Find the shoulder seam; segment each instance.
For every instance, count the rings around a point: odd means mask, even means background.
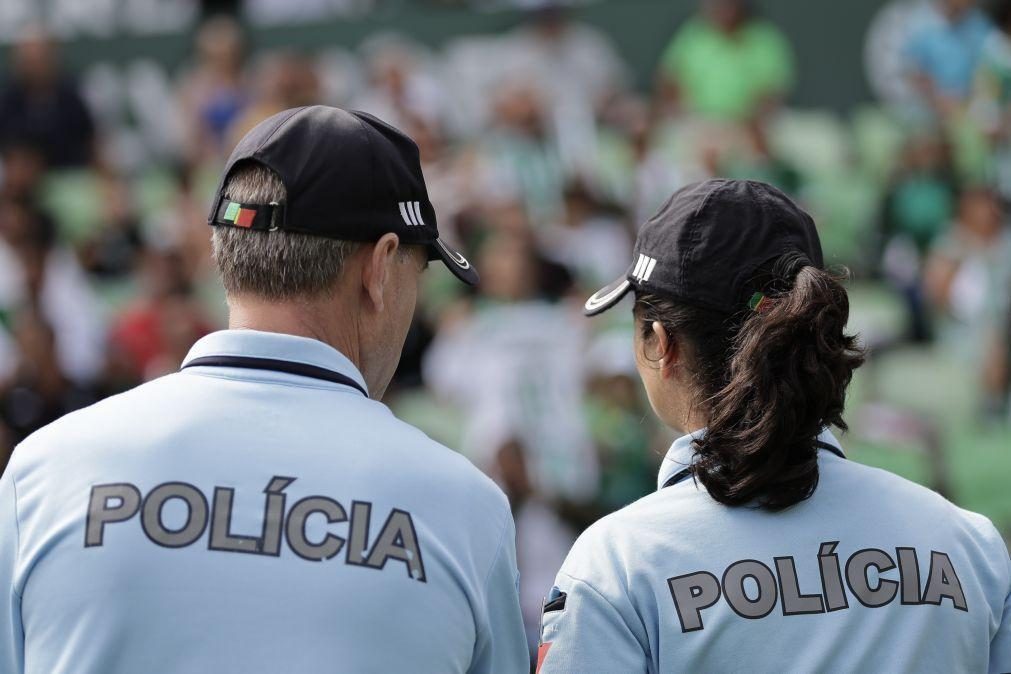
[[[620,610],[611,601],[589,582],[580,578],[574,576],[563,570],[559,570],[559,575],[563,575],[574,581],[583,585],[590,589],[596,595],[608,604],[611,608],[622,620],[622,622],[641,648],[645,645],[640,641],[639,637],[631,628],[625,620],[624,616]],[[652,655],[649,650],[647,644],[643,651],[648,659],[652,660]]]
[[[14,571],[18,567],[20,555],[20,544],[21,540],[20,525],[18,507],[18,498],[16,480],[15,476],[13,472],[13,468],[9,468],[14,497],[13,501],[15,532],[14,565]],[[22,596],[12,579],[11,591],[21,600]]]
[[[588,588],[595,594],[605,601],[612,609],[620,615],[619,609],[604,595],[589,582],[580,578],[574,576],[563,570],[558,573],[567,577],[572,580],[582,584]]]
[[[506,539],[509,532],[508,521],[506,520],[503,524],[501,533],[499,537],[499,542],[495,554],[492,559],[482,584],[482,588],[487,589],[492,574],[504,548]]]

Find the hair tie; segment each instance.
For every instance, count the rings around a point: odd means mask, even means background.
[[[755,292],[749,300],[748,305],[751,310],[763,315],[774,307],[775,302],[760,292]]]
[[[771,272],[772,277],[777,281],[787,285],[788,287],[792,285],[800,271],[805,267],[813,265],[808,257],[803,253],[798,251],[790,251],[777,258],[772,267]]]

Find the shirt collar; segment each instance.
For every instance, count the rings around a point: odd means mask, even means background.
[[[705,436],[706,429],[704,428],[683,436],[675,440],[662,461],[659,471],[657,483],[658,490],[663,488],[664,484],[680,471],[690,466],[695,459],[694,441],[700,440]],[[830,430],[826,428],[818,437],[818,441],[834,447],[842,453],[841,445]]]
[[[340,351],[316,339],[286,334],[243,329],[218,331],[202,337],[192,346],[183,362],[183,366],[197,358],[212,356],[239,356],[276,359],[328,369],[347,376],[368,390],[364,378],[356,366]]]

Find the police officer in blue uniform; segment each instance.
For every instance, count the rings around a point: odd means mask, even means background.
[[[638,368],[654,411],[665,424],[682,433],[662,462],[657,491],[598,522],[578,538],[544,606],[539,663],[540,672],[1011,672],[1011,565],[1003,539],[985,517],[957,508],[939,495],[886,472],[850,462],[829,427],[846,428],[842,416],[846,389],[863,356],[856,339],[845,332],[849,302],[839,277],[826,270],[814,221],[776,188],[752,181],[713,180],[681,188],[640,231],[628,275],[588,299],[585,313],[599,314],[630,293],[634,296],[635,346]]]
[[[518,600],[513,521],[504,494],[466,460],[394,417],[380,401],[397,364],[415,307],[419,279],[429,260],[440,260],[467,284],[478,280],[467,260],[440,240],[413,141],[372,116],[315,105],[283,112],[259,124],[238,144],[228,163],[211,213],[214,253],[226,288],[232,329],[212,334],[195,344],[180,371],[65,417],[20,444],[0,482],[0,674],[184,672],[520,672],[530,663]]]

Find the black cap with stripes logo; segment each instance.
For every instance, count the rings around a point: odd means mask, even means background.
[[[209,224],[268,231],[281,230],[351,241],[375,241],[388,232],[396,233],[403,244],[426,246],[431,260],[442,260],[457,277],[471,285],[478,282],[478,274],[465,257],[439,239],[436,215],[428,194],[421,168],[418,146],[405,134],[368,113],[317,105],[283,111],[261,122],[241,139],[226,164],[209,218]],[[247,162],[260,163],[278,174],[288,194],[284,203],[256,204],[232,202],[222,189],[234,167]]]
[[[674,193],[651,219],[642,225],[637,236],[631,265],[626,275],[600,290],[585,302],[585,315],[596,315],[613,306],[632,290],[654,292],[692,304],[731,314],[748,308],[748,297],[756,290],[750,286],[759,268],[787,253],[800,253],[814,266],[821,268],[824,264],[821,246],[813,219],[777,188],[758,181],[714,179],[685,186]]]

